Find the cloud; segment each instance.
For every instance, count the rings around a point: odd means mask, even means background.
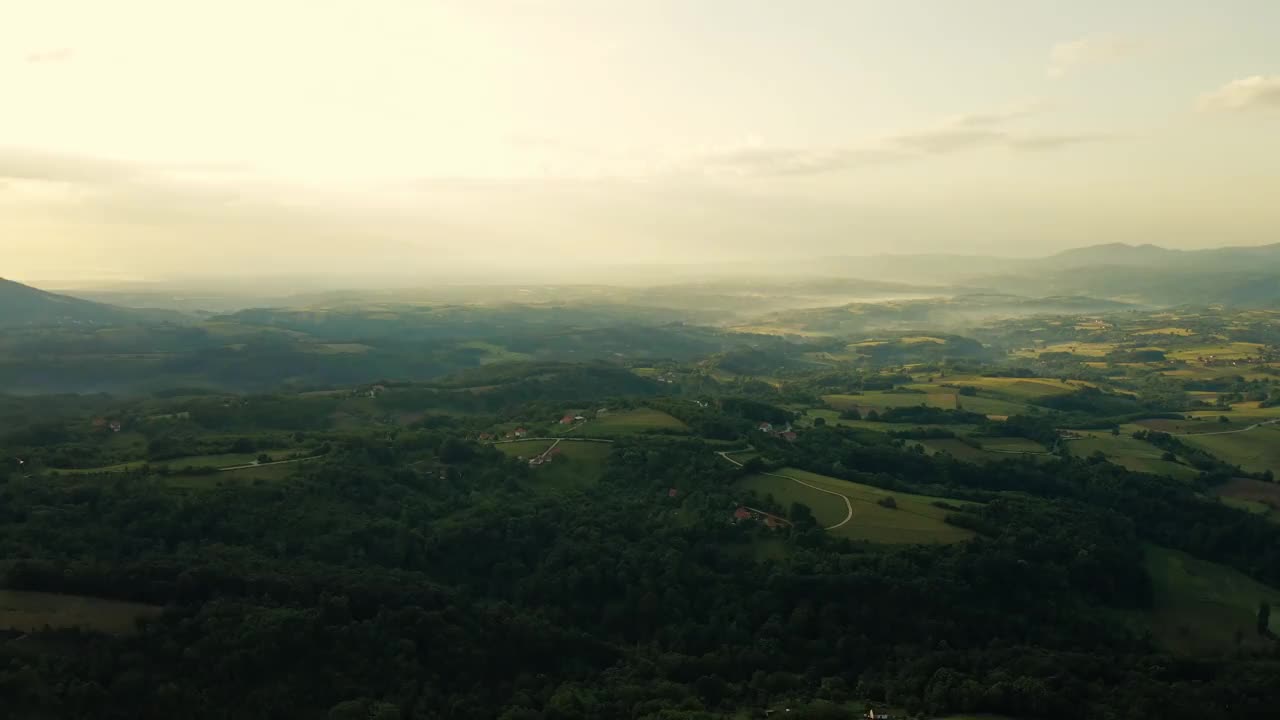
[[[73,49],[69,48],[55,48],[31,52],[25,56],[25,61],[32,64],[55,63],[65,62],[71,60],[75,53]]]
[[[129,179],[140,174],[143,170],[135,165],[114,160],[25,149],[0,147],[0,178],[72,183],[104,183]]]
[[[1108,64],[1133,56],[1145,49],[1145,44],[1135,39],[1112,35],[1097,35],[1055,45],[1050,52],[1048,74],[1052,78],[1062,77],[1085,67]]]
[[[1010,147],[1020,150],[1033,151],[1053,150],[1074,145],[1111,141],[1117,139],[1116,135],[1105,133],[1080,133],[1076,134],[1047,134],[1014,136],[1010,137],[1008,143]]]
[[[1032,99],[1011,104],[999,110],[987,112],[962,114],[950,118],[944,125],[952,127],[987,127],[999,125],[1040,113],[1051,108],[1052,104],[1044,99]]]
[[[974,128],[959,126],[912,132],[899,135],[890,139],[892,143],[921,152],[931,154],[941,154],[1001,143],[1008,136],[1005,131],[994,129]]]
[[[1204,95],[1199,99],[1198,108],[1203,111],[1242,111],[1264,109],[1280,109],[1280,75],[1266,76],[1258,75],[1232,81],[1220,88]]]
[[[905,159],[907,155],[888,149],[871,147],[863,148],[851,147],[817,148],[775,147],[753,146],[709,153],[698,158],[698,165],[705,172],[725,172],[737,175],[770,176],[788,176],[813,175],[843,171]]]
[[[1034,101],[1012,105],[1000,110],[953,116],[930,128],[907,131],[849,146],[821,147],[766,146],[755,143],[697,155],[691,162],[692,171],[715,175],[778,177],[835,173],[984,148],[1001,148],[1020,151],[1049,151],[1076,145],[1114,140],[1116,135],[1090,132],[1058,133],[1033,133],[1016,131],[1012,126],[1015,121],[1040,112],[1048,106],[1044,102]]]

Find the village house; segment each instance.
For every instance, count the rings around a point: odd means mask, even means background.
[[[514,430],[512,434],[517,438],[522,438],[527,435],[527,431],[524,427],[519,427]]]
[[[561,418],[559,422],[562,425],[566,425],[574,423],[574,415],[566,414]]]
[[[771,423],[767,422],[759,422],[758,429],[762,432],[770,433],[773,432],[773,427]]]

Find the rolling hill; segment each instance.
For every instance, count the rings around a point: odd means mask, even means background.
[[[168,319],[175,320],[183,317],[178,313],[167,311],[135,310],[122,308],[40,290],[27,285],[0,278],[0,328],[78,325],[115,325]]]

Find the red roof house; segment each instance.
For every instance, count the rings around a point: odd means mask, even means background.
[[[668,497],[673,498],[677,497],[679,493],[678,489],[674,488],[670,488],[668,492]]]
[[[559,420],[560,424],[565,425],[574,423],[574,415],[565,415]]]
[[[740,520],[751,519],[753,516],[750,510],[745,507],[738,507],[734,513],[735,520]]]

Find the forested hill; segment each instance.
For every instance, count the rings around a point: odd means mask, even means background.
[[[0,277],[0,328],[32,327],[70,325],[99,325],[129,323],[155,319],[161,315],[177,317],[177,313],[159,313],[131,310],[47,292]]]

